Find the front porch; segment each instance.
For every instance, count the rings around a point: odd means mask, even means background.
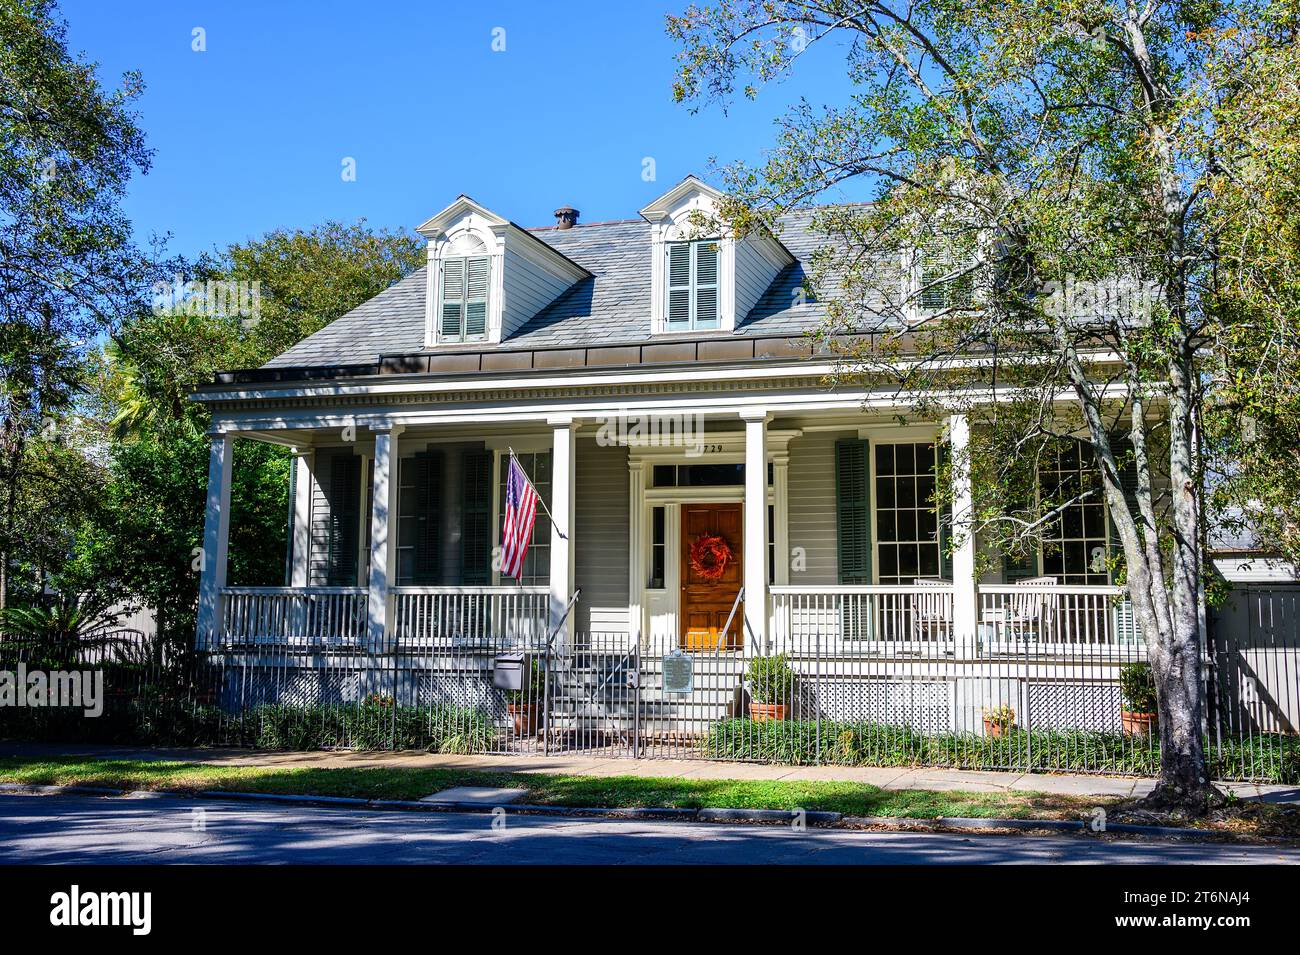
[[[889,418],[835,413],[788,415],[745,409],[736,414],[677,414],[666,435],[645,430],[646,416],[547,417],[545,430],[515,422],[345,426],[274,432],[269,437],[294,448],[293,511],[286,579],[282,586],[246,586],[225,581],[232,430],[214,436],[206,550],[220,559],[205,563],[198,645],[223,667],[223,696],[241,709],[269,704],[343,705],[377,699],[468,720],[507,751],[597,748],[629,754],[700,755],[733,720],[745,720],[752,692],[748,669],[756,657],[785,656],[800,687],[786,717],[793,725],[909,727],[918,732],[987,738],[986,713],[1005,712],[1015,727],[1120,733],[1119,667],[1146,658],[1121,589],[1088,581],[1088,566],[1060,565],[1071,574],[1045,575],[1051,557],[977,578],[975,536],[960,532],[967,496],[959,486],[950,515],[932,503],[940,448],[967,440],[963,419],[901,426]],[[520,581],[502,577],[497,560],[509,454],[519,457],[555,520],[539,510],[534,541]],[[693,559],[692,542],[710,533],[726,540],[732,558],[717,578],[705,577]],[[519,662],[540,681],[516,692],[505,688],[497,671]],[[665,668],[679,668],[683,650],[690,661],[690,687],[675,687]],[[1108,541],[1066,542],[1075,557]],[[537,712],[521,725],[507,702]]]

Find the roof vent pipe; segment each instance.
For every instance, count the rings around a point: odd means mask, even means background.
[[[579,210],[569,206],[565,206],[555,210],[554,214],[556,218],[556,228],[562,230],[571,228],[577,223],[579,215]]]

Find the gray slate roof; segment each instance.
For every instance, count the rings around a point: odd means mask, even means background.
[[[536,236],[591,272],[593,277],[577,283],[496,347],[511,348],[634,343],[650,340],[651,270],[651,226],[641,219],[576,226],[567,230],[548,228],[530,230]],[[267,363],[266,367],[305,367],[371,364],[383,355],[420,352],[424,347],[426,271],[423,267]],[[798,261],[783,271],[736,330],[735,335],[793,335],[815,328],[825,315],[816,302],[794,306],[795,291],[804,283],[807,259],[826,239],[808,229],[811,212],[798,212],[784,218],[779,239]]]

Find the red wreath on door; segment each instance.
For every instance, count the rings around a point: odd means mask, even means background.
[[[691,569],[697,576],[710,581],[716,581],[721,579],[733,555],[732,551],[725,539],[719,536],[705,534],[697,538],[691,545],[688,558]]]

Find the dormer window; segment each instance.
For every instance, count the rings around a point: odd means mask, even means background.
[[[487,334],[489,293],[490,289],[490,257],[485,255],[449,258],[442,261],[442,291],[439,324],[439,339],[446,342],[455,341],[471,342],[484,340]]]
[[[668,242],[667,295],[667,330],[672,331],[684,331],[719,328],[719,243],[714,240]]]

